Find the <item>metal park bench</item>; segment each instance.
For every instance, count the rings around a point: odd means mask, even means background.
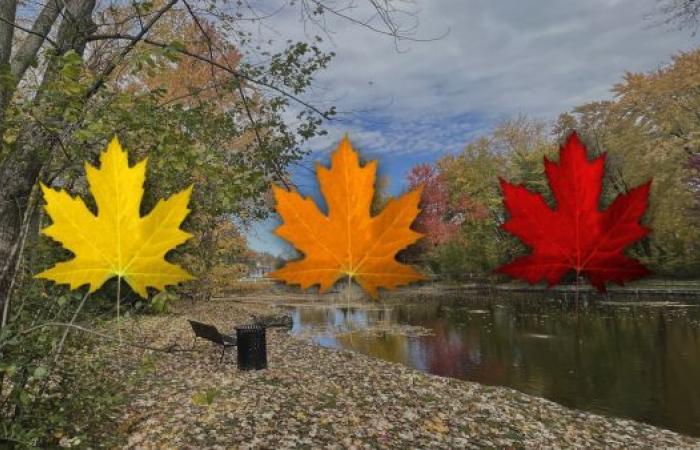
[[[188,319],[189,322],[195,335],[193,343],[193,349],[197,338],[203,338],[216,344],[222,346],[222,350],[219,362],[220,364],[223,360],[226,349],[235,347],[237,343],[236,337],[227,335],[220,333],[216,327],[212,325],[203,323]]]

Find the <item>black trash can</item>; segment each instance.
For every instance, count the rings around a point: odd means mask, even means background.
[[[246,325],[235,327],[237,339],[237,365],[240,370],[258,370],[267,368],[266,335],[265,327],[257,325]]]

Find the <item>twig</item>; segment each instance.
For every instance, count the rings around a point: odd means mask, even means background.
[[[18,240],[10,254],[10,257],[0,277],[0,281],[5,277],[11,261],[15,257],[15,267],[10,279],[6,297],[3,301],[2,316],[0,323],[0,329],[4,328],[7,323],[12,293],[17,275],[21,264],[30,222],[30,218],[37,206],[36,194],[37,184],[35,184],[30,192],[29,201],[30,203],[24,214],[21,225],[22,229]],[[38,175],[40,176],[46,166],[42,166]]]
[[[40,37],[48,42],[53,46],[57,48],[58,44],[53,40],[46,35],[36,32],[28,28],[22,26],[14,22],[8,20],[0,16],[0,21],[1,21],[18,29],[27,33]]]
[[[183,48],[175,48],[166,43],[153,40],[145,37],[142,41],[147,44],[162,48],[168,48],[172,50],[195,59],[205,62],[229,73],[237,76],[257,85],[262,86],[275,91],[312,111],[327,120],[333,120],[332,117],[305,101],[287,92],[282,89],[268,83],[263,82],[223,65],[204,56],[192,52]],[[129,40],[134,38],[134,36],[123,34],[112,34],[100,35],[96,34],[89,37],[88,40],[117,39]]]
[[[32,332],[43,328],[52,327],[67,327],[72,328],[100,337],[105,340],[112,342],[120,342],[119,339],[113,337],[75,324],[58,322],[49,322],[29,328],[20,332],[19,335],[26,335]],[[175,349],[181,346],[176,343],[163,347],[154,347],[129,341],[123,341],[121,345],[126,345],[138,348],[168,353],[181,352],[189,352],[192,350],[184,349]]]
[[[85,98],[91,98],[104,84],[106,79],[123,60],[130,51],[135,47],[138,42],[142,40],[163,14],[173,7],[179,0],[169,0],[146,24],[139,33],[132,37],[130,37],[131,42],[113,59],[98,77],[94,84],[89,88],[85,95]]]
[[[60,341],[54,357],[54,365],[57,361],[62,351],[63,346],[68,334],[70,328],[66,327]],[[70,324],[72,325],[75,321],[80,311],[84,305],[88,296],[89,296],[89,289],[83,297],[78,307],[74,313],[71,319]]]
[[[53,361],[49,369],[48,374],[44,379],[41,390],[41,397],[44,393],[45,392],[52,374],[58,362],[60,356],[62,352],[63,346],[69,332],[70,328],[66,327],[63,334],[55,353]],[[69,324],[73,324],[84,304],[86,300],[89,295],[89,289],[83,297],[78,307],[74,313]]]
[[[247,116],[252,125],[259,151],[264,155],[264,147],[257,123],[252,114],[247,97],[244,91],[241,80],[237,72],[230,66],[229,71],[236,80],[237,89],[241,98]],[[186,0],[182,0],[185,6],[207,43],[210,61],[214,61],[213,51],[212,50],[213,44],[209,35],[206,31],[198,18]],[[275,162],[271,161],[273,170],[288,191],[290,187],[281,171]],[[214,77],[214,66],[211,64],[212,77]],[[224,61],[228,62],[225,57]]]
[[[370,20],[363,21],[344,13],[341,10],[328,7],[328,5],[323,3],[319,0],[305,0],[314,4],[322,12],[326,11],[336,16],[355,24],[366,28],[374,32],[394,38],[395,42],[401,41],[430,42],[440,40],[447,36],[451,31],[449,27],[445,33],[437,37],[424,39],[411,37],[407,34],[412,32],[416,29],[415,25],[412,30],[403,30],[396,24],[391,16],[391,12],[397,12],[397,10],[392,11],[380,5],[374,0],[368,0],[378,13],[374,17],[378,16],[389,31],[383,30],[372,25]],[[403,14],[415,17],[413,14],[406,11],[401,11]]]
[[[187,10],[189,14],[192,18],[207,42],[207,46],[210,60],[214,60],[213,49],[212,51],[213,44],[209,35],[206,31],[202,25],[200,21],[187,1],[183,0],[183,3]],[[215,75],[214,66],[210,66],[212,79],[215,79]]]

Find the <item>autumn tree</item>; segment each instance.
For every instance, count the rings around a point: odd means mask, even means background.
[[[425,234],[425,238],[422,242],[428,244],[428,248],[443,244],[453,237],[463,219],[463,212],[457,208],[452,207],[450,200],[450,193],[444,179],[440,175],[435,167],[429,164],[420,164],[411,168],[406,177],[408,184],[408,189],[412,190],[422,185],[423,189],[421,200],[419,204],[420,212],[414,223],[414,229]]]
[[[39,213],[36,180],[41,177],[57,184],[78,184],[79,161],[92,158],[112,134],[118,133],[127,147],[147,151],[166,176],[158,178],[162,189],[171,189],[175,174],[207,158],[201,152],[215,143],[223,147],[239,136],[245,143],[225,156],[238,173],[231,180],[243,192],[239,205],[257,195],[260,182],[272,178],[285,182],[285,167],[303,154],[301,143],[320,132],[322,121],[331,117],[335,109],[322,110],[300,98],[317,72],[327,65],[332,55],[321,51],[316,38],[298,42],[290,41],[285,48],[268,46],[251,31],[258,25],[264,26],[265,15],[246,2],[223,4],[206,0],[163,0],[126,3],[85,0],[50,0],[43,4],[24,5],[17,0],[3,0],[0,6],[0,134],[3,138],[0,153],[0,177],[5,180],[0,197],[0,300],[4,306],[23,251],[24,231]],[[354,18],[341,2],[309,1],[281,2],[289,8],[300,8],[302,18],[322,32],[326,15],[344,18],[400,40],[409,37],[411,24],[402,19],[412,14],[393,2],[368,2],[379,13],[380,21],[369,23]],[[201,86],[178,84],[186,74],[203,77],[206,71],[214,74]],[[229,110],[210,116],[213,97],[229,103]],[[169,81],[163,72],[175,65],[181,73]],[[283,114],[291,110],[298,116],[294,124],[284,121]],[[148,79],[153,73],[159,82]]]
[[[428,263],[434,271],[448,278],[461,279],[469,274],[484,273],[484,268],[498,252],[490,248],[495,241],[491,234],[497,233],[498,213],[499,204],[496,196],[497,190],[497,178],[502,168],[500,162],[502,158],[491,151],[489,139],[483,138],[467,145],[463,151],[454,155],[447,155],[436,162],[436,171],[441,181],[447,188],[449,195],[448,202],[454,205],[460,205],[459,214],[459,226],[457,230],[451,230],[450,237],[432,249]],[[486,257],[486,252],[492,256]]]
[[[225,292],[235,285],[238,279],[247,274],[248,270],[247,260],[250,256],[250,251],[247,246],[246,240],[229,216],[221,216],[215,220],[208,221],[210,228],[206,233],[199,233],[194,236],[189,251],[182,256],[183,261],[197,278],[192,286],[185,288],[199,298],[206,299]]]
[[[0,180],[0,310],[2,314],[0,341],[0,404],[4,438],[36,442],[41,446],[53,447],[49,430],[67,426],[63,414],[39,414],[43,388],[28,384],[34,373],[48,373],[46,361],[55,358],[63,330],[42,327],[27,335],[21,331],[28,325],[71,321],[80,299],[62,289],[30,281],[37,267],[54,263],[63,251],[55,245],[37,236],[45,221],[37,180],[88,198],[82,162],[91,161],[116,133],[134,161],[149,157],[149,173],[142,209],[150,210],[158,198],[167,197],[189,183],[196,184],[192,197],[193,211],[184,227],[200,237],[173,256],[182,260],[182,252],[190,252],[214,272],[241,250],[242,240],[228,220],[233,215],[241,222],[267,214],[266,187],[271,180],[288,185],[287,166],[304,155],[303,142],[324,132],[321,125],[334,115],[334,108],[317,106],[302,98],[317,74],[327,66],[333,55],[321,49],[318,35],[333,32],[325,26],[327,16],[343,19],[398,40],[411,37],[414,15],[397,1],[366,2],[367,7],[378,13],[378,20],[369,23],[353,15],[352,0],[279,0],[284,13],[296,8],[310,37],[300,41],[289,40],[282,34],[271,43],[255,30],[269,26],[269,11],[259,11],[259,2],[218,2],[211,0],[151,0],[128,2],[84,0],[50,0],[28,3],[17,0],[0,0]],[[104,410],[94,397],[82,401],[85,416]]]
[[[420,215],[417,227],[423,227],[428,236],[428,241],[433,243],[426,263],[445,277],[460,279],[470,274],[482,276],[487,274],[507,257],[511,257],[524,251],[521,245],[501,230],[500,226],[506,218],[498,181],[499,177],[507,177],[535,191],[550,195],[543,174],[543,157],[554,152],[556,147],[548,135],[547,124],[524,115],[499,122],[491,133],[469,144],[459,153],[442,157],[435,164],[415,167],[409,176],[409,184],[426,183],[424,198],[427,213],[422,224]]]
[[[700,239],[700,218],[692,207],[697,201],[697,173],[693,168],[700,151],[698,132],[700,128],[700,117],[696,114],[700,107],[700,50],[675,55],[671,64],[648,73],[626,73],[624,80],[613,88],[616,98],[612,101],[594,102],[575,108],[572,113],[560,118],[558,129],[563,129],[562,121],[577,129],[594,154],[607,151],[605,188],[602,203],[609,204],[615,196],[653,177],[649,208],[646,217],[653,232],[633,248],[633,253],[657,272],[671,276],[695,275],[700,268],[698,243]]]

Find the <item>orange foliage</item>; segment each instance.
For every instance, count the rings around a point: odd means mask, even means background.
[[[303,259],[289,263],[270,275],[291,284],[300,284],[303,289],[315,284],[320,284],[321,291],[325,291],[344,275],[354,278],[372,297],[376,297],[379,286],[390,289],[422,279],[422,275],[409,266],[395,261],[396,253],[420,238],[421,234],[409,229],[418,212],[418,205],[422,188],[415,189],[399,198],[390,200],[382,211],[374,217],[370,215],[376,172],[376,162],[372,161],[362,167],[348,139],[344,138],[333,155],[330,169],[319,166],[317,170],[320,187],[328,206],[328,215],[323,215],[312,200],[277,187],[273,188],[277,203],[277,210],[284,222],[275,232],[305,254]]]

